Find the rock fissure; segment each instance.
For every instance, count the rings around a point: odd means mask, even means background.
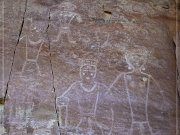
[[[49,26],[50,24],[49,23],[51,19],[50,15],[50,11],[49,13],[49,15],[48,22],[49,20],[48,25],[46,31],[48,42],[49,55],[50,59],[49,57],[51,71],[52,77],[52,83],[53,87],[52,88],[54,93],[55,99],[54,98],[55,111],[57,118],[57,122],[59,131],[59,135],[61,135],[60,128],[59,118],[58,120],[59,116],[57,108],[56,100],[57,96],[56,93],[56,89],[54,85],[54,74],[52,61],[51,46],[51,45],[48,33]]]
[[[18,38],[15,48],[13,52],[12,62],[9,75],[8,80],[6,86],[4,98],[4,103],[7,97],[8,90],[10,81],[11,81],[11,78],[13,69],[15,58],[17,47],[19,43],[23,28],[24,24],[25,17],[27,9],[27,4],[28,0],[26,0],[25,3],[25,9],[23,15],[21,26],[19,32]]]

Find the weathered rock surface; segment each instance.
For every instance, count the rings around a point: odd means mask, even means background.
[[[1,49],[1,56],[4,60],[1,84],[1,98],[6,100],[1,103],[3,116],[0,130],[0,134],[7,135],[105,135],[177,135],[176,94],[176,57],[174,43],[176,15],[175,1],[171,0],[150,1],[136,0],[83,0],[61,1],[49,0],[45,1],[39,0],[25,1],[1,1],[2,8],[4,13],[4,23],[1,24],[1,29],[4,30],[4,35],[0,36],[2,41],[4,37],[4,45]]]

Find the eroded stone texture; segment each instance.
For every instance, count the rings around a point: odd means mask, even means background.
[[[169,19],[175,23],[175,2],[170,0],[162,0],[158,2],[153,0],[146,2],[138,0],[106,0],[102,1],[96,0],[52,1],[33,0],[27,2],[22,30],[15,52],[14,59],[7,59],[9,63],[13,62],[12,71],[8,81],[7,94],[5,101],[5,105],[4,126],[6,130],[5,134],[16,135],[76,135],[176,135],[176,72],[175,51],[173,47],[173,36],[167,24]],[[7,50],[8,56],[14,55],[12,51]],[[9,47],[8,43],[5,42],[5,46]]]
[[[9,1],[1,1],[1,10],[4,14],[1,16],[4,21],[4,24],[1,25],[1,30],[2,30],[2,27],[4,26],[4,34],[2,33],[3,31],[2,31],[1,32],[1,42],[3,37],[4,39],[4,48],[0,48],[4,51],[0,53],[4,55],[4,67],[5,67],[1,73],[1,95],[2,98],[5,94],[6,89],[6,85],[9,80],[9,76],[11,72],[11,69],[14,56],[14,51],[16,47],[18,40],[22,22],[23,16],[25,9],[25,0],[21,1],[20,0],[16,1],[11,1],[7,0]],[[3,78],[2,76],[4,76],[4,79]],[[4,75],[3,74],[4,72]]]

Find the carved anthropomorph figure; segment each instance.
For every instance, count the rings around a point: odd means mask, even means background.
[[[74,43],[76,42],[72,40],[71,31],[71,24],[74,19],[76,19],[78,23],[82,22],[82,20],[81,16],[77,13],[75,12],[76,6],[70,2],[66,1],[67,2],[63,2],[59,5],[57,10],[56,11],[52,11],[51,15],[51,19],[53,20],[57,20],[59,24],[59,30],[58,34],[55,39],[52,40],[52,42],[58,42],[60,39],[61,41],[62,35],[66,35],[68,40],[68,42],[73,43]],[[54,8],[53,6],[52,8]]]
[[[60,115],[60,123],[61,127],[68,130],[72,130],[75,129],[75,132],[71,131],[74,133],[80,134],[93,135],[100,135],[109,134],[111,129],[112,122],[111,115],[112,115],[111,110],[102,110],[104,109],[102,103],[103,103],[104,95],[107,90],[106,86],[95,81],[96,74],[97,70],[96,61],[91,59],[86,59],[82,61],[80,69],[80,76],[81,80],[74,83],[68,88],[68,90],[64,92],[61,96],[57,98],[57,103],[59,107]],[[109,126],[107,124],[108,122]]]
[[[24,62],[22,63],[22,68],[17,68],[17,72],[19,73],[20,71],[20,74],[16,74],[12,79],[13,84],[12,82],[10,89],[10,90],[7,95],[7,99],[5,106],[5,125],[7,128],[7,132],[8,134],[12,134],[17,130],[22,131],[20,130],[25,130],[25,127],[27,123],[27,119],[31,117],[32,117],[32,113],[34,109],[34,106],[38,105],[34,103],[34,99],[36,98],[33,93],[37,88],[38,85],[39,87],[39,80],[36,78],[41,75],[38,62],[41,50],[44,43],[43,33],[46,28],[46,23],[42,22],[42,21],[30,18],[30,20],[28,17],[27,21],[29,25],[27,27],[27,33],[22,37],[17,50],[16,49],[17,55],[15,59],[16,60],[17,59],[18,61],[18,57],[22,57],[22,54],[26,54],[24,56]],[[23,48],[25,51],[25,53],[22,53]],[[21,65],[17,61],[17,65]],[[17,85],[17,81],[19,82]]]
[[[32,18],[28,21],[30,21],[29,28],[27,35],[23,36],[20,40],[24,39],[25,37],[26,43],[26,47],[25,45],[26,51],[25,61],[22,68],[22,74],[23,74],[28,71],[26,71],[29,65],[29,67],[34,64],[35,65],[35,69],[37,70],[38,75],[41,75],[40,69],[38,63],[39,55],[41,51],[44,41],[45,38],[43,36],[43,32],[45,32],[46,27],[43,25],[45,24],[40,21],[36,20],[33,20]]]
[[[124,127],[127,129],[131,129],[125,131],[130,135],[153,135],[153,131],[148,118],[149,118],[148,114],[149,114],[148,110],[149,98],[149,93],[155,91],[153,90],[159,91],[161,94],[162,92],[158,84],[152,76],[148,74],[143,72],[142,70],[144,70],[144,66],[146,63],[149,53],[147,50],[143,49],[133,49],[135,50],[128,51],[125,56],[126,61],[129,66],[130,72],[120,74],[113,83],[110,87],[110,93],[115,94],[113,93],[118,93],[119,97],[121,101],[119,101],[119,106],[118,105],[114,108],[114,120],[115,118],[114,127],[114,131],[119,126],[123,119],[124,120],[125,120],[123,128]],[[122,118],[123,112],[122,114],[117,111],[126,112],[126,116]],[[120,110],[116,109],[122,106],[120,104],[123,104],[125,110],[121,110],[123,109],[122,107]],[[125,108],[125,104],[126,102],[126,106]],[[127,103],[128,101],[129,105]]]

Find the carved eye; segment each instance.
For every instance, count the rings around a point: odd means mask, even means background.
[[[37,29],[36,26],[32,25],[32,29],[35,29],[33,30]]]
[[[85,75],[85,73],[82,74]]]

